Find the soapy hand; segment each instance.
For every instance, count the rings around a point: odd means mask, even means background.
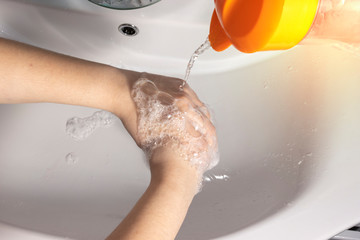
[[[205,105],[200,101],[194,91],[180,79],[161,76],[144,73],[132,85],[131,95],[136,107],[137,112],[136,121],[136,133],[132,133],[137,143],[145,152],[150,162],[150,166],[157,160],[156,164],[168,164],[164,158],[156,158],[156,160],[152,157],[155,150],[160,149],[166,149],[167,155],[171,152],[175,158],[180,158],[188,162],[197,169],[200,178],[204,172],[214,167],[218,162],[218,149],[215,129],[211,121],[209,112]]]

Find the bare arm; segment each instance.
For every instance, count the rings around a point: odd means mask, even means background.
[[[180,228],[192,200],[198,189],[198,172],[185,161],[181,159],[176,159],[172,153],[166,153],[162,152],[153,156],[156,158],[165,158],[162,160],[172,163],[167,166],[161,164],[157,166],[151,166],[151,180],[150,185],[131,211],[127,216],[106,240],[141,240],[145,239],[154,240],[167,240],[174,239]],[[154,159],[155,161],[160,159]]]
[[[121,113],[126,111],[126,107],[131,99],[126,96],[128,91],[127,79],[131,74],[136,75],[136,73],[118,69],[108,66],[63,55],[16,42],[0,38],[0,103],[16,103],[47,102],[78,105],[104,109],[110,111],[116,110],[122,117]],[[123,101],[116,101],[119,97]]]

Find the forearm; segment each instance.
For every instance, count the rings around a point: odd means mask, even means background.
[[[158,167],[151,167],[152,171],[152,179],[149,187],[128,215],[112,233],[106,240],[141,240],[145,239],[154,240],[169,240],[175,238],[183,222],[194,195],[198,192],[198,178],[196,169],[192,167],[189,163],[181,159],[167,159],[175,164],[169,164],[169,167],[162,164]]]
[[[126,76],[125,72],[112,67],[75,58],[59,54],[12,41],[0,38],[0,103],[16,103],[47,102],[78,105],[104,109],[110,111],[114,109],[114,97],[122,94],[120,90],[126,87]],[[122,106],[117,106],[118,110]]]

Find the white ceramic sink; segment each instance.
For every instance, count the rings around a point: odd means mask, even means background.
[[[209,50],[196,63],[189,81],[202,100],[210,105],[214,112],[220,145],[221,163],[206,176],[212,179],[196,197],[178,236],[182,240],[229,239],[324,240],[360,221],[360,59],[332,47],[320,46],[304,46],[280,53],[242,54],[232,49],[219,53]],[[74,116],[86,117],[98,110],[81,107],[51,104],[24,104],[20,105],[0,105],[0,239],[49,239],[65,238],[90,240],[101,239],[108,235],[128,212],[147,186],[150,177],[141,153],[118,120],[111,129],[100,129],[84,141],[76,142],[65,134],[65,121]],[[100,7],[83,0],[69,1],[3,0],[0,9],[0,24],[1,36],[82,58],[126,68],[182,77],[189,57],[206,37],[213,6],[210,0],[182,0],[162,1],[149,7],[130,11],[116,11]],[[116,28],[123,23],[136,24],[141,33],[132,38],[121,35]],[[72,151],[80,159],[74,164],[66,162],[65,156]]]

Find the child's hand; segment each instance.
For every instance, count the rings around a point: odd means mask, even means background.
[[[150,164],[150,168],[167,169],[177,165],[176,161],[180,160],[185,161],[188,166],[197,170],[199,182],[205,171],[210,169],[216,165],[218,161],[216,131],[211,121],[209,112],[202,102],[198,98],[192,89],[180,79],[172,78],[144,73],[132,85],[131,95],[135,103],[136,111],[136,120],[128,124],[134,124],[136,121],[136,126],[131,125],[130,131],[137,143],[147,154]],[[128,119],[134,119],[134,116]]]

